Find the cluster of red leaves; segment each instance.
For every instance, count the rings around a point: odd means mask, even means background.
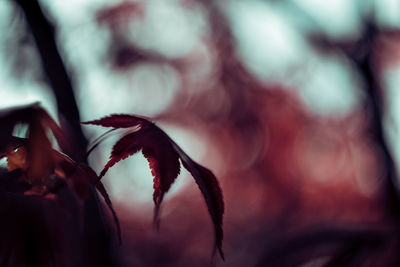
[[[111,166],[119,161],[141,150],[143,154],[149,162],[154,178],[154,201],[156,205],[154,219],[155,225],[158,225],[158,212],[165,193],[167,192],[180,172],[180,166],[179,159],[194,177],[205,199],[214,224],[215,232],[215,245],[223,259],[222,244],[222,219],[224,208],[222,193],[217,180],[211,171],[195,162],[169,137],[162,130],[146,119],[128,115],[115,115],[87,123],[108,127],[119,128],[127,128],[131,131],[115,144],[110,159],[99,176],[87,165],[83,162],[77,162],[64,153],[71,147],[71,142],[67,135],[49,115],[46,111],[37,104],[0,111],[0,124],[2,128],[0,135],[0,158],[7,158],[7,175],[1,178],[0,197],[7,199],[17,193],[24,197],[32,195],[36,198],[55,201],[66,214],[72,214],[73,206],[78,206],[78,221],[83,221],[84,215],[85,202],[95,187],[103,197],[111,211],[117,228],[119,238],[121,241],[121,234],[118,219],[106,190],[100,180]],[[17,137],[13,135],[16,125],[26,126],[27,132],[25,137]],[[74,200],[66,199],[59,194],[66,188],[73,195]],[[54,148],[51,136],[55,139],[59,149]],[[16,181],[10,181],[17,186],[12,187],[8,181],[11,176]]]
[[[102,119],[83,123],[98,125],[115,129],[124,128],[132,129],[118,141],[113,147],[109,160],[99,175],[99,180],[104,176],[108,169],[120,161],[140,151],[148,161],[154,178],[154,191],[153,198],[155,205],[154,224],[157,228],[159,224],[158,216],[161,203],[165,194],[170,188],[172,184],[180,173],[180,160],[185,168],[191,173],[199,187],[203,195],[205,200],[214,225],[215,237],[215,245],[219,252],[222,258],[224,258],[222,248],[223,231],[222,230],[222,219],[224,210],[224,206],[222,192],[215,176],[211,171],[192,160],[164,131],[148,120],[140,117],[130,115],[116,114]]]
[[[89,196],[89,192],[96,179],[97,175],[87,166],[82,163],[75,162],[65,154],[53,148],[52,142],[49,134],[53,136],[62,152],[68,144],[68,138],[46,111],[37,104],[30,105],[0,111],[0,158],[7,158],[7,169],[1,167],[0,182],[0,212],[2,219],[0,223],[0,262],[1,266],[49,266],[53,264],[63,263],[78,267],[82,262],[86,262],[82,257],[78,257],[78,250],[85,246],[85,242],[79,240],[84,234],[84,205]],[[27,132],[25,137],[17,137],[13,135],[17,126],[26,127]]]
[[[17,170],[23,171],[19,179],[25,183],[28,189],[23,191],[24,195],[40,195],[45,197],[56,198],[61,185],[67,184],[70,189],[74,194],[78,202],[82,205],[88,196],[91,187],[95,185],[99,188],[106,201],[109,200],[107,194],[101,190],[102,184],[98,181],[96,173],[88,166],[82,162],[76,162],[67,155],[63,153],[70,144],[68,136],[39,104],[32,104],[34,105],[25,106],[4,110],[0,112],[0,124],[2,127],[0,134],[0,158],[7,158],[7,168],[9,172]],[[26,137],[17,137],[12,134],[17,125],[26,126],[27,130]],[[53,146],[50,136],[53,136],[59,147],[60,151],[53,148]]]

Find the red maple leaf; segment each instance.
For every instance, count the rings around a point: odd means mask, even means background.
[[[140,151],[148,161],[154,178],[154,191],[153,198],[155,205],[154,223],[157,227],[159,223],[158,214],[161,203],[166,192],[168,191],[180,172],[180,160],[185,168],[191,173],[199,187],[202,194],[205,200],[214,225],[215,237],[215,248],[217,248],[222,258],[224,258],[222,247],[223,234],[222,225],[224,209],[224,205],[222,191],[214,174],[208,169],[195,162],[161,129],[152,122],[144,118],[136,116],[123,114],[116,114],[97,120],[86,122],[83,124],[92,124],[115,129],[124,128],[131,128],[131,130],[114,144],[109,160],[99,175],[99,180],[104,176],[108,169],[120,161]],[[94,143],[94,147],[98,145],[98,143]]]

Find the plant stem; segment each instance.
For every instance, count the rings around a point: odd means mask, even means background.
[[[85,161],[85,153],[87,141],[81,129],[79,112],[74,95],[72,84],[58,50],[55,39],[53,27],[44,15],[37,0],[14,0],[21,8],[25,14],[26,20],[34,38],[41,60],[45,74],[51,87],[56,99],[58,112],[63,128],[70,134],[74,143],[73,147],[74,151],[68,151],[73,159],[79,161]]]

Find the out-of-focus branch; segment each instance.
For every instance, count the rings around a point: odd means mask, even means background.
[[[367,108],[369,109],[371,118],[372,129],[375,140],[381,151],[383,160],[387,174],[386,184],[386,194],[387,194],[389,210],[398,223],[400,220],[400,197],[395,164],[385,137],[384,124],[383,126],[384,114],[384,105],[382,97],[382,90],[380,90],[380,80],[378,76],[379,71],[375,69],[372,61],[373,49],[373,44],[377,34],[377,29],[372,23],[366,23],[366,28],[364,38],[361,43],[365,46],[364,48],[365,54],[360,56],[359,58],[353,57],[352,58],[365,81],[365,90],[367,98]]]
[[[381,90],[379,71],[373,63],[374,47],[374,43],[379,36],[386,29],[380,29],[376,26],[373,17],[364,19],[364,30],[361,37],[357,40],[338,42],[330,39],[323,35],[311,36],[312,42],[320,49],[327,51],[337,50],[342,52],[351,61],[363,80],[364,84],[364,90],[366,97],[365,106],[369,116],[370,127],[370,131],[380,152],[380,157],[384,164],[384,168],[387,174],[386,177],[384,192],[387,200],[388,213],[392,216],[396,223],[400,222],[400,193],[397,178],[396,167],[387,142],[383,123],[385,110],[383,98],[383,90]]]
[[[21,8],[25,15],[27,23],[31,31],[40,55],[44,71],[56,98],[58,111],[61,121],[66,123],[62,126],[67,128],[66,130],[70,133],[74,143],[71,147],[72,151],[68,151],[75,160],[84,161],[87,141],[83,134],[80,124],[80,120],[79,111],[74,96],[72,84],[62,60],[57,47],[52,26],[44,15],[37,0],[14,0]]]

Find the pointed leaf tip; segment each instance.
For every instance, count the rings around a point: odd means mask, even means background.
[[[104,167],[99,176],[100,180],[105,174],[108,170],[110,168],[118,162],[136,153],[142,148],[140,144],[139,143],[134,141],[140,134],[137,130],[136,132],[130,133],[124,136],[115,143],[112,150],[109,161],[107,163]]]
[[[159,228],[160,221],[159,218],[160,207],[163,200],[164,196],[169,190],[171,186],[178,176],[180,172],[179,156],[173,148],[167,135],[154,124],[150,124],[148,128],[143,130],[144,137],[142,153],[149,163],[149,167],[154,178],[153,181],[153,189],[154,187],[153,199],[155,206],[153,223],[156,229]]]
[[[222,227],[223,223],[224,205],[223,196],[222,191],[219,185],[218,181],[213,173],[208,169],[199,164],[194,161],[175,143],[173,143],[175,149],[178,153],[181,159],[183,165],[191,174],[199,187],[202,194],[206,202],[209,213],[212,219],[214,225],[215,239],[215,246],[218,250],[221,257],[224,261],[224,254],[222,249],[223,231]],[[213,256],[215,251],[215,247],[213,250]]]
[[[222,191],[214,174],[208,169],[195,162],[162,130],[153,123],[144,118],[129,115],[120,114],[116,114],[97,120],[83,123],[116,128],[128,128],[140,125],[139,129],[124,136],[116,142],[111,153],[109,160],[99,175],[99,181],[114,164],[136,153],[141,150],[148,162],[154,179],[154,191],[153,198],[155,205],[153,222],[153,226],[157,229],[159,226],[159,220],[160,206],[164,196],[178,176],[180,172],[180,158],[184,167],[191,173],[199,187],[204,198],[214,225],[215,239],[213,254],[214,255],[217,249],[221,257],[224,261],[224,254],[222,249],[223,231],[222,227],[223,221],[224,205]]]

